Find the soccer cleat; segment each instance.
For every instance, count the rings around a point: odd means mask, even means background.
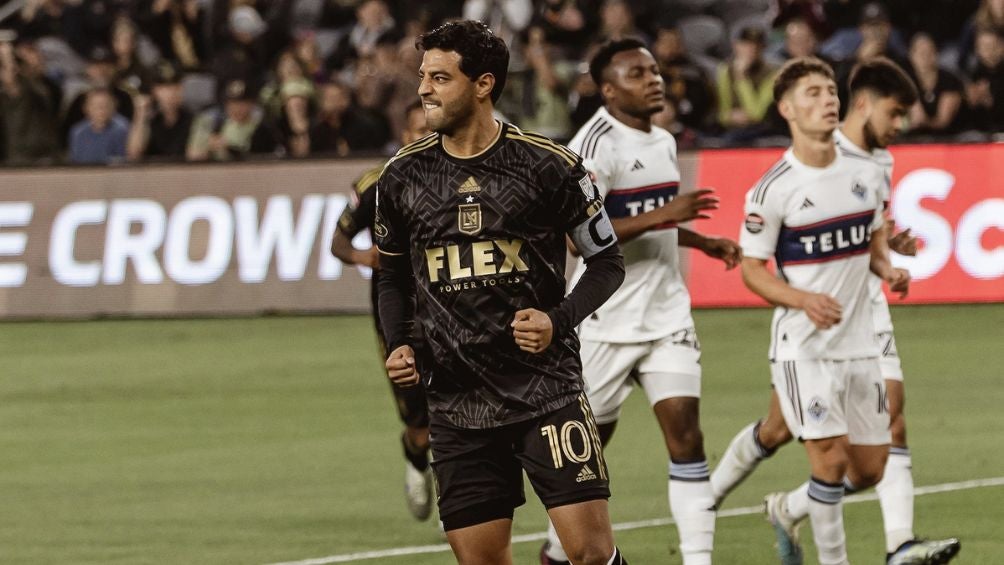
[[[776,546],[782,565],[803,565],[803,553],[799,543],[798,529],[800,524],[789,516],[784,508],[786,501],[787,493],[780,492],[767,495],[764,500],[764,511],[767,519],[773,527],[777,540]]]
[[[405,493],[408,509],[417,520],[422,521],[428,519],[431,513],[433,498],[433,485],[432,470],[429,466],[423,471],[418,470],[410,463],[406,462],[405,481]]]
[[[545,541],[541,548],[539,556],[540,556],[540,565],[571,565],[569,561],[563,561],[555,560],[551,558],[547,555],[547,551],[550,546],[550,541]]]
[[[961,548],[960,540],[953,538],[940,540],[913,540],[905,542],[894,553],[887,555],[887,565],[941,565],[946,564],[958,554]]]

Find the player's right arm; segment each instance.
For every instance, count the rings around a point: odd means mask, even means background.
[[[841,321],[842,307],[837,300],[826,294],[807,292],[793,287],[769,271],[767,264],[776,251],[783,219],[783,203],[778,196],[778,190],[768,191],[758,191],[754,189],[749,191],[746,198],[744,225],[741,229],[740,242],[743,254],[741,268],[744,284],[753,292],[772,304],[803,310],[817,328],[826,329]]]
[[[339,218],[331,246],[331,251],[334,256],[347,265],[361,264],[374,269],[379,269],[379,254],[375,245],[365,249],[358,249],[353,246],[352,241],[357,234],[364,229],[372,226],[375,213],[376,199],[376,181],[379,176],[379,172],[371,171],[359,179],[356,183],[353,195],[354,201],[348,204]]]
[[[749,289],[772,304],[803,310],[817,328],[826,329],[841,321],[842,309],[840,303],[829,295],[802,291],[791,286],[771,273],[767,267],[767,259],[744,256],[741,265],[743,280]]]
[[[656,209],[633,216],[609,219],[615,234],[621,245],[651,230],[669,223],[681,223],[697,219],[707,219],[711,217],[705,211],[717,209],[719,201],[712,189],[701,189],[678,196],[663,206]],[[610,137],[604,137],[599,140],[598,144],[582,162],[583,167],[589,172],[601,197],[605,199],[609,191],[618,186],[618,152]],[[573,143],[572,148],[578,150]]]
[[[399,386],[411,386],[418,383],[420,376],[416,368],[414,351],[410,341],[413,333],[415,302],[415,279],[411,268],[407,227],[398,207],[399,188],[390,175],[383,175],[376,188],[376,208],[373,230],[379,255],[380,270],[378,276],[378,303],[381,325],[390,353],[385,365],[390,379]]]

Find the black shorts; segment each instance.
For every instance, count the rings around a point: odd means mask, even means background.
[[[522,477],[524,469],[538,497],[547,509],[584,501],[610,498],[609,482],[598,431],[588,402],[583,394],[566,406],[537,418],[493,429],[461,429],[434,419],[431,429],[433,465],[439,489],[439,509],[446,531],[513,516],[514,509],[525,502]]]

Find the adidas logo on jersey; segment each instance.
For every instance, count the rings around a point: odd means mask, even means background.
[[[579,483],[591,480],[595,480],[597,478],[596,474],[592,471],[588,465],[584,465],[578,474],[576,478],[576,482]]]
[[[472,176],[462,183],[458,189],[458,194],[472,193],[481,192],[481,187]]]
[[[630,170],[630,171],[634,171],[641,170],[645,168],[643,164],[639,161],[641,160],[636,159],[633,164]]]
[[[810,199],[806,198],[800,207],[800,209],[805,209],[809,208],[814,207],[814,204]]]

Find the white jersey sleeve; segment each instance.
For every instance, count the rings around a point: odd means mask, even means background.
[[[766,260],[772,258],[776,252],[780,231],[784,221],[784,197],[775,185],[777,180],[792,167],[783,160],[769,170],[746,194],[744,213],[744,223],[741,229],[739,242],[745,256]]]

